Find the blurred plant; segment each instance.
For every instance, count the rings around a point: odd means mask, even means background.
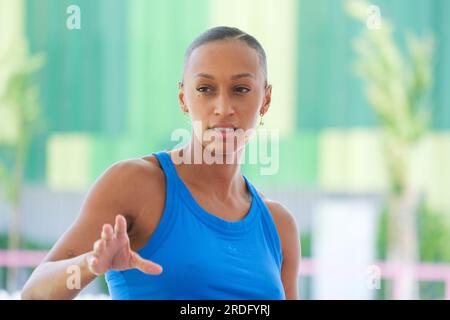
[[[436,212],[428,206],[423,205],[419,214],[419,225],[418,232],[419,230],[420,255],[421,261],[428,262],[441,262],[450,263],[450,225],[449,221],[445,215],[439,212]]]
[[[312,248],[312,238],[311,233],[302,233],[301,236],[300,245],[301,243],[301,256],[306,258],[310,258],[312,256],[311,252]]]
[[[448,220],[444,214],[436,212],[425,203],[422,203],[418,211],[418,226],[419,248],[420,262],[446,263],[450,263],[450,225]],[[387,231],[388,207],[382,213],[379,222],[378,230],[377,257],[380,260],[385,260],[387,257]],[[435,283],[426,282],[420,284],[420,299],[437,299],[443,297],[444,293],[440,288],[440,284],[436,285]],[[385,285],[382,285],[379,294],[381,299],[384,295]],[[440,290],[434,290],[437,286]]]
[[[389,260],[403,265],[405,271],[398,292],[394,292],[394,297],[400,299],[409,299],[417,297],[417,284],[414,280],[412,267],[418,261],[417,212],[420,196],[413,188],[410,181],[410,167],[411,155],[418,142],[427,133],[431,109],[426,103],[432,84],[432,59],[434,51],[433,40],[431,36],[420,38],[411,33],[407,33],[406,38],[408,54],[403,54],[394,39],[392,23],[380,16],[376,29],[365,29],[354,41],[354,48],[358,56],[356,63],[356,70],[365,83],[367,100],[375,112],[380,122],[383,139],[384,152],[390,181],[390,188],[388,218],[388,250],[387,255]],[[346,0],[346,11],[356,19],[366,23],[371,6],[365,0]]]
[[[44,128],[44,123],[42,119],[38,102],[38,92],[37,85],[33,83],[33,74],[44,64],[44,56],[40,54],[30,55],[26,40],[22,37],[15,39],[5,51],[0,53],[0,151],[2,156],[0,160],[0,183],[4,191],[6,201],[10,204],[12,211],[11,215],[8,242],[8,250],[16,250],[20,248],[20,240],[21,202],[20,197],[25,167],[30,141],[33,135]],[[18,283],[18,269],[10,268],[8,279],[8,290],[16,290]]]

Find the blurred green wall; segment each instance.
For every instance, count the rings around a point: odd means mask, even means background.
[[[297,115],[298,129],[303,130],[319,130],[325,128],[373,127],[377,125],[375,115],[366,103],[361,82],[352,72],[355,55],[351,46],[351,41],[361,30],[361,24],[349,18],[343,10],[343,0],[301,0],[299,9],[299,32],[297,33],[299,45],[298,86],[299,97],[297,107],[299,111]],[[448,17],[450,10],[450,0],[375,0],[370,2],[380,7],[381,14],[391,20],[394,24],[396,38],[400,44],[404,44],[405,31],[410,30],[422,35],[428,31],[433,32],[437,45],[437,51],[433,98],[433,128],[438,129],[450,129],[450,92],[448,88],[450,81],[450,25]]]
[[[243,170],[257,185],[274,187],[315,188],[332,191],[357,192],[376,192],[384,189],[385,183],[374,114],[365,101],[362,84],[352,71],[355,56],[351,47],[351,39],[364,27],[345,15],[342,0],[288,0],[285,4],[288,9],[273,9],[283,4],[275,0],[261,1],[250,0],[244,4],[240,1],[174,0],[159,1],[129,0],[27,0],[27,33],[33,51],[45,51],[48,63],[38,76],[41,86],[41,102],[48,124],[47,132],[34,137],[27,167],[27,178],[30,183],[47,183],[54,189],[83,190],[111,164],[117,160],[139,156],[175,145],[169,140],[173,128],[189,127],[179,109],[177,99],[177,85],[181,72],[184,50],[193,38],[208,27],[219,24],[237,25],[262,40],[269,54],[269,79],[273,74],[274,102],[267,116],[270,126],[282,129],[279,170],[278,174],[268,177],[260,176],[258,166],[244,165]],[[421,33],[428,30],[434,33],[438,49],[433,96],[433,134],[418,153],[416,167],[422,174],[415,180],[429,192],[449,187],[450,175],[445,165],[450,158],[450,135],[450,93],[446,87],[450,82],[450,36],[446,14],[450,11],[450,2],[446,0],[378,0],[372,2],[380,6],[382,15],[389,17],[395,24],[398,40],[409,29]],[[79,4],[82,14],[82,29],[78,31],[65,29],[66,9],[69,4]],[[427,167],[438,168],[431,172],[424,172]],[[425,152],[430,154],[429,159],[422,159]]]

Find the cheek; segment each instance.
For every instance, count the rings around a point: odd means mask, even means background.
[[[251,102],[255,109],[259,108],[262,104],[264,100],[264,91],[263,91],[259,89],[254,89],[248,96],[248,101],[252,101]]]
[[[191,117],[191,118],[196,119],[203,117],[203,115],[207,113],[208,108],[208,104],[206,99],[198,92],[190,92],[185,94],[185,102],[189,110]]]
[[[194,120],[201,120],[208,116],[208,115],[210,112],[208,106],[204,102],[200,101],[196,101],[194,100],[190,107],[191,113],[191,118]]]
[[[262,104],[263,100],[259,94],[253,94],[241,99],[240,101],[242,108],[240,108],[243,112],[243,116],[244,116],[249,119],[254,119],[258,117],[259,115],[259,110]]]
[[[254,112],[250,120],[249,121],[248,129],[252,128],[256,128],[258,124],[259,118],[259,113],[255,112]]]
[[[198,96],[196,93],[196,91],[192,91],[190,90],[185,92],[185,103],[189,106],[195,104],[199,97]]]

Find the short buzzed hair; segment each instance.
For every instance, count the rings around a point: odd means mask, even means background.
[[[185,68],[192,52],[201,45],[215,41],[231,39],[236,39],[244,42],[250,47],[256,50],[259,57],[260,63],[263,70],[264,75],[265,79],[265,83],[267,84],[267,66],[266,55],[264,50],[262,46],[257,39],[252,36],[237,28],[224,26],[219,26],[207,30],[195,38],[186,50],[184,58],[184,68]]]

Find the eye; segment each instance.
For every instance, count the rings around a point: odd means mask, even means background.
[[[207,86],[200,86],[202,87],[198,87],[197,90],[198,91],[204,93],[210,93],[212,90],[213,89]]]
[[[235,92],[236,91],[239,93],[247,93],[251,90],[250,89],[242,86],[239,86],[235,88]]]

